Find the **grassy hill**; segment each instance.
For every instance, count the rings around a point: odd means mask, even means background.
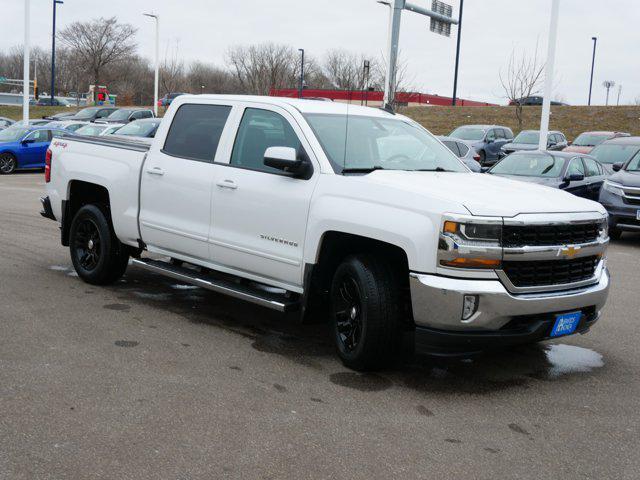
[[[597,106],[593,107],[579,106],[553,106],[550,121],[550,129],[562,131],[571,141],[582,132],[595,130],[616,131],[625,131],[635,135],[640,135],[640,106],[629,106],[609,107]],[[519,130],[515,113],[514,107],[447,107],[433,106],[431,107],[411,107],[403,109],[402,113],[418,121],[433,133],[438,134],[447,134],[458,126],[468,124],[496,124],[508,126],[517,134]],[[523,129],[539,129],[541,107],[524,107]]]
[[[549,128],[562,131],[571,141],[582,132],[592,130],[613,130],[629,132],[633,135],[640,135],[640,106],[623,106],[617,107],[553,106]],[[451,107],[431,106],[429,107],[413,107],[405,108],[400,112],[413,118],[435,134],[447,134],[458,126],[468,124],[497,124],[509,126],[517,134],[519,130],[513,107]],[[523,129],[539,129],[541,107],[525,107]],[[68,110],[60,107],[30,107],[31,118],[39,118],[45,115]],[[16,119],[22,119],[22,110],[20,106],[0,106],[0,116]]]

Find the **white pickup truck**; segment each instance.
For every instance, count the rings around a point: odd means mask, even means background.
[[[398,352],[399,339],[414,336],[415,345],[435,351],[473,351],[585,332],[597,321],[610,289],[605,252],[608,244],[607,213],[601,205],[551,188],[471,173],[443,144],[413,120],[381,110],[328,102],[267,97],[184,95],[173,101],[152,143],[92,137],[54,139],[47,157],[42,215],[60,222],[63,245],[69,246],[72,262],[80,278],[92,284],[108,284],[124,274],[128,263],[280,311],[298,310],[304,320],[312,310],[328,317],[339,356],[346,365],[355,369],[380,368]]]

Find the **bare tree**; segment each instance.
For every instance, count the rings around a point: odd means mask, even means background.
[[[537,44],[533,55],[529,55],[525,53],[518,55],[513,50],[510,56],[505,74],[501,71],[499,75],[500,81],[507,98],[515,107],[515,113],[518,124],[518,128],[522,130],[523,120],[523,104],[522,99],[541,92],[544,70],[544,62],[539,58]]]
[[[364,81],[363,74],[363,67],[366,56],[357,54],[343,50],[331,50],[326,55],[323,62],[323,71],[327,79],[333,87],[337,89],[352,90],[362,89]]]
[[[160,70],[159,74],[160,78],[160,84],[161,94],[164,93],[178,92],[184,90],[185,76],[185,71],[184,62],[179,57],[179,44],[176,40],[174,47],[167,46],[164,58],[160,66]]]
[[[272,88],[280,89],[291,86],[291,79],[294,78],[297,53],[290,46],[267,43],[256,45],[231,47],[227,53],[227,61],[235,77],[242,92],[267,96]]]
[[[193,93],[213,93],[217,94],[232,93],[237,91],[237,83],[230,71],[213,65],[209,65],[201,62],[195,62],[189,66],[186,75],[186,89]]]
[[[100,83],[104,68],[120,61],[134,54],[137,46],[134,39],[137,30],[131,25],[118,23],[116,17],[106,18],[100,18],[87,22],[75,22],[57,34],[62,44],[73,51],[75,55],[80,57],[92,75],[92,80],[96,86]]]

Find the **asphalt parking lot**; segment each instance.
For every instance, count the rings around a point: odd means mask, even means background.
[[[84,284],[74,275],[67,250],[60,245],[57,224],[39,216],[39,197],[44,188],[42,173],[24,173],[0,178],[0,479],[86,479],[339,478],[360,479],[383,478],[493,479],[500,478],[573,479],[640,479],[640,326],[640,235],[626,234],[608,250],[613,289],[604,316],[588,335],[561,339],[546,344],[462,359],[417,358],[389,371],[364,375],[347,370],[335,358],[324,325],[302,326],[280,315],[130,267],[124,279],[113,287],[99,288]]]

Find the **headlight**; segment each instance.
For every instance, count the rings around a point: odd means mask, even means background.
[[[484,222],[473,220],[465,221],[445,220],[440,235],[438,259],[441,266],[448,267],[474,269],[496,269],[500,267],[502,256],[501,240],[502,232],[502,221],[490,221]]]
[[[608,180],[605,180],[603,185],[603,189],[613,194],[618,196],[622,196],[624,195],[623,186],[619,184],[612,182]]]

